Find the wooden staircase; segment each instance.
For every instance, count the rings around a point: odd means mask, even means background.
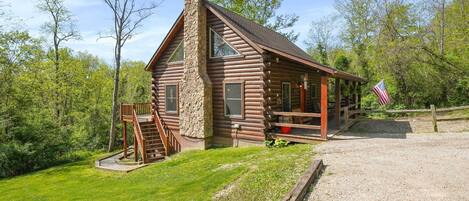
[[[142,135],[144,140],[145,146],[144,154],[146,155],[146,162],[152,162],[166,158],[165,157],[165,148],[161,139],[160,135],[156,126],[154,122],[139,122],[141,130]]]
[[[135,103],[133,104],[121,104],[120,115],[124,126],[123,129],[124,153],[124,157],[127,157],[128,146],[126,143],[127,139],[126,128],[126,123],[132,123],[134,134],[134,155],[135,161],[141,160],[143,163],[147,163],[161,160],[173,153],[180,152],[181,146],[177,139],[164,125],[157,111],[152,109],[151,103]]]

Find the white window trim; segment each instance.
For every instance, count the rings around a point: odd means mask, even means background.
[[[237,57],[241,55],[239,51],[235,48],[219,34],[214,30],[211,28],[209,28],[209,58],[211,59],[220,58],[224,58]],[[232,48],[237,54],[233,55],[225,56],[215,56],[217,57],[212,56],[212,33],[214,33],[221,38],[224,42],[226,44]]]
[[[179,61],[172,61],[172,62],[170,61],[176,53],[178,49],[184,42],[183,40],[182,40],[175,49],[172,53],[168,59],[168,63],[167,61],[168,64],[179,63],[184,62],[185,56],[185,52],[183,49],[183,60]]]

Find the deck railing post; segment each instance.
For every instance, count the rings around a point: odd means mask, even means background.
[[[344,107],[344,129],[345,131],[348,130],[349,126],[349,106],[345,106],[347,107]]]
[[[134,135],[134,159],[136,163],[138,160],[138,146],[137,137],[138,136]]]
[[[340,126],[341,103],[342,98],[341,95],[340,80],[341,79],[337,78],[335,80],[335,120],[337,125]]]
[[[123,143],[124,153],[123,151],[124,155],[124,158],[127,158],[127,146],[128,148],[127,143],[127,123],[125,121],[121,121],[123,122]]]
[[[327,130],[328,112],[328,76],[326,75],[322,75],[321,78],[321,131],[320,131],[322,140],[323,139],[327,139],[327,135],[328,129]]]
[[[437,119],[436,109],[434,105],[432,103],[431,107],[432,119],[432,121],[434,132],[438,132]]]

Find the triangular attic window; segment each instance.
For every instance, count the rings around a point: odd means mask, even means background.
[[[210,57],[214,58],[215,57],[222,57],[238,55],[241,54],[237,51],[230,45],[217,33],[214,30],[210,29]]]
[[[182,40],[176,49],[170,57],[169,60],[169,62],[180,62],[184,60],[184,43]]]

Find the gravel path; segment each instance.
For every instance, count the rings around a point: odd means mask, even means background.
[[[358,201],[379,200],[398,200],[421,201],[433,200],[464,201],[469,200],[469,133],[452,134],[395,134],[383,135],[371,134],[359,136],[351,136],[354,134],[346,134],[337,138],[345,140],[335,140],[319,145],[316,150],[320,154],[326,166],[325,170],[318,182],[313,188],[313,192],[309,196],[308,200],[354,200]]]

